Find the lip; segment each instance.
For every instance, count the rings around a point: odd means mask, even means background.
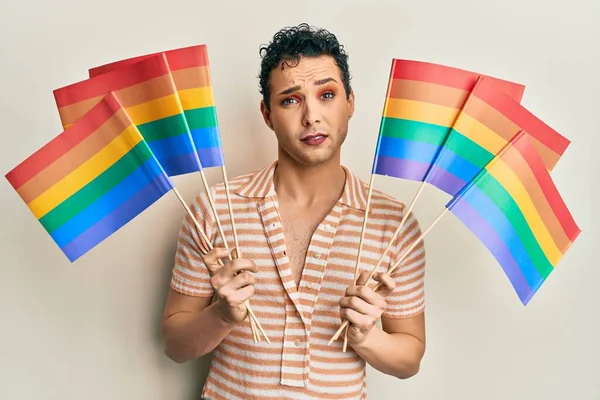
[[[305,141],[316,138],[317,137],[321,137],[326,138],[329,136],[323,133],[315,133],[317,134],[308,135],[300,139],[301,141]]]

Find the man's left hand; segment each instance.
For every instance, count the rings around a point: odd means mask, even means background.
[[[341,311],[340,314],[341,318],[349,321],[348,332],[347,336],[349,345],[354,345],[362,343],[366,338],[368,334],[379,319],[387,307],[387,303],[385,297],[395,289],[396,285],[394,281],[389,274],[379,273],[374,275],[373,279],[383,285],[376,293],[369,287],[365,286],[366,281],[370,274],[369,272],[365,271],[358,276],[357,285],[351,286],[346,290],[346,296],[340,300]],[[368,286],[374,286],[372,283]]]

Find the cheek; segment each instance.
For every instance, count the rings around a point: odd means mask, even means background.
[[[271,117],[271,121],[275,129],[283,134],[296,131],[301,124],[301,118],[298,112],[295,112],[290,110],[286,110],[286,112],[282,112],[272,113]]]
[[[349,111],[345,108],[340,107],[340,109],[335,115],[335,123],[339,126],[347,126],[349,119]]]

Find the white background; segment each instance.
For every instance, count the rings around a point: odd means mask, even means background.
[[[280,27],[305,22],[332,30],[348,49],[358,106],[343,153],[343,162],[368,182],[391,58],[410,58],[456,66],[527,84],[523,105],[573,141],[552,175],[583,233],[528,306],[523,307],[498,264],[482,245],[451,213],[427,235],[427,311],[428,349],[419,375],[402,382],[369,369],[369,389],[372,399],[454,399],[467,400],[600,399],[600,337],[597,251],[599,217],[595,211],[599,138],[600,1],[574,0],[554,5],[542,0],[465,1],[358,1],[234,2],[108,0],[92,2],[78,0],[32,1],[2,0],[0,7],[0,136],[0,171],[3,175],[60,132],[60,123],[51,90],[86,78],[87,68],[136,55],[203,43],[208,45],[229,177],[263,167],[276,156],[275,139],[260,118],[258,89],[259,45],[267,42]],[[4,178],[0,183],[0,399],[198,399],[209,359],[178,365],[163,356],[160,321],[174,254],[176,237],[184,211],[174,195],[167,196],[74,264],[69,263]],[[414,209],[424,228],[438,215],[448,198],[429,186]],[[378,177],[375,186],[408,203],[417,189],[417,183]],[[199,174],[175,178],[176,185],[188,202],[202,189]],[[221,180],[220,170],[207,171],[211,184]]]

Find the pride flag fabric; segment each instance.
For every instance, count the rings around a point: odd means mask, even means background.
[[[199,156],[202,168],[224,166],[224,160],[212,85],[209,60],[206,44],[165,51],[164,51],[182,104],[185,116]],[[131,65],[160,53],[155,53],[118,61],[89,69],[89,77],[95,77]]]
[[[410,180],[423,181],[479,77],[484,75],[469,71],[437,64],[409,60],[393,59],[372,170],[373,174],[386,175]],[[524,91],[524,85],[486,76],[498,89],[503,91],[515,101],[520,102]]]
[[[445,206],[464,223],[482,242],[499,262],[523,304],[527,304],[550,274],[579,235],[580,231],[557,189],[537,149],[535,139],[522,130],[466,185]]]
[[[110,93],[95,105],[82,117],[8,173],[6,178],[55,242],[72,263],[122,227],[158,200],[173,188],[172,183],[133,122],[114,94]]]
[[[174,176],[199,171],[201,167],[190,132],[174,83],[166,58],[161,53],[142,61],[108,73],[63,87],[54,91],[54,95],[63,127],[67,128],[81,118],[106,95],[112,91],[126,110],[131,119],[169,176]]]
[[[440,189],[453,196],[468,182],[516,135],[522,130],[530,134],[546,168],[551,171],[554,167],[569,145],[570,141],[543,122],[524,107],[500,89],[488,78],[482,77],[477,82],[466,102],[424,181]]]

